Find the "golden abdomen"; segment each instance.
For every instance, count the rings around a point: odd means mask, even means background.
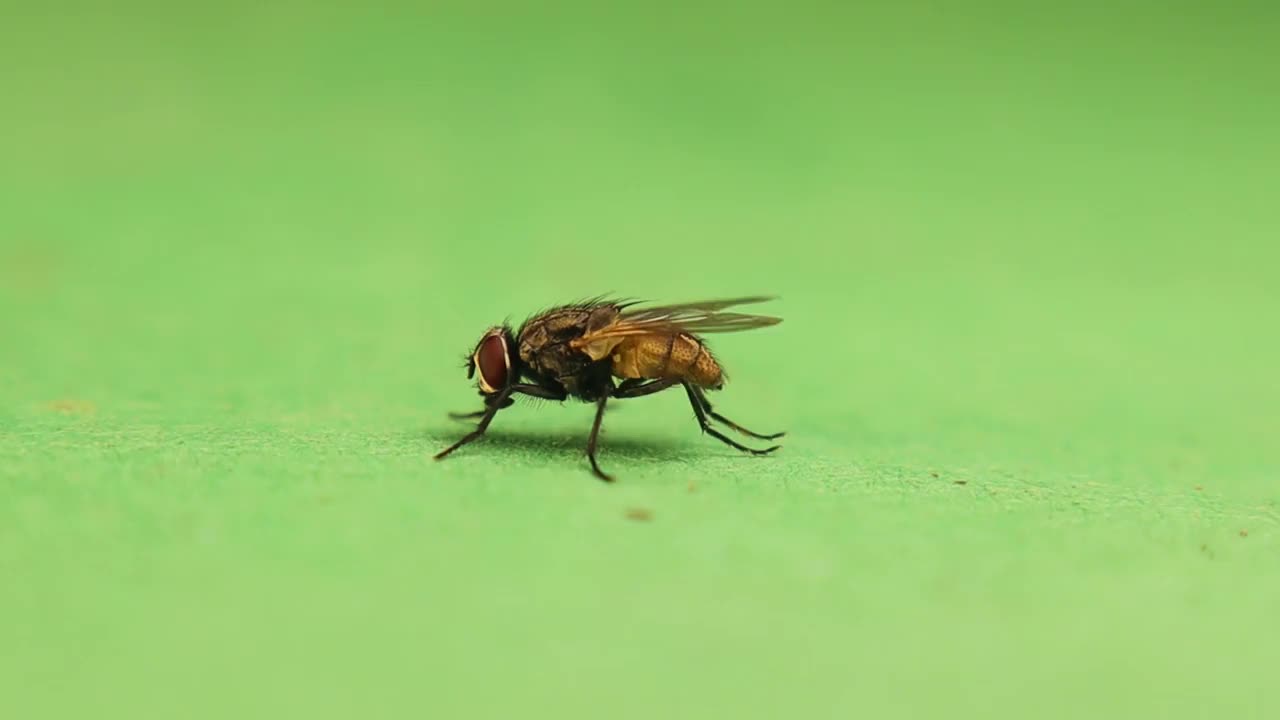
[[[621,378],[632,379],[642,378],[649,379],[679,378],[706,388],[719,388],[723,381],[723,372],[717,361],[698,339],[688,334],[635,335],[624,339],[615,346],[611,354],[613,375]]]

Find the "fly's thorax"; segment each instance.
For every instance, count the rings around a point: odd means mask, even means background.
[[[542,376],[556,379],[567,386],[579,383],[578,375],[586,372],[601,357],[594,354],[593,349],[584,348],[577,342],[586,334],[608,326],[617,318],[619,307],[611,304],[583,304],[556,308],[530,318],[519,330],[518,356],[527,368]]]
[[[557,308],[533,317],[524,324],[519,333],[519,355],[525,362],[534,363],[537,357],[549,348],[568,343],[581,337],[588,332],[600,329],[612,323],[618,315],[618,308],[613,305],[585,305]]]

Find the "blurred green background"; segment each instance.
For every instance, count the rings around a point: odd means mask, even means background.
[[[1266,3],[873,3],[485,5],[308,3],[7,5],[0,32],[0,717],[489,716],[696,717],[1005,716],[1275,717],[1280,555],[1280,366],[1278,9]],[[489,324],[602,291],[669,301],[776,292],[782,326],[712,342],[733,377],[716,406],[747,426],[791,431],[782,453],[747,459],[700,435],[678,393],[618,404],[607,420],[600,461],[620,482],[593,481],[582,454],[592,409],[522,403],[497,418],[490,437],[440,464],[429,456],[466,430],[443,414],[478,406],[460,361]]]

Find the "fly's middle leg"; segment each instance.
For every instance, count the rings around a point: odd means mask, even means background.
[[[612,482],[613,478],[601,470],[596,459],[596,452],[598,440],[607,401],[610,396],[606,394],[601,396],[597,402],[597,410],[588,441],[587,455],[594,474],[601,480],[607,482]]]

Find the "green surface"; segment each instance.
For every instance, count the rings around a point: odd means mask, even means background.
[[[996,2],[954,10],[885,4],[851,11],[822,7],[590,10],[348,10],[284,3],[258,9],[5,10],[0,36],[0,717],[819,717],[948,716],[1277,717],[1280,620],[1279,148],[1274,6],[1111,4],[1060,11]],[[701,436],[677,393],[622,403],[608,417],[600,460],[619,483],[593,481],[582,456],[591,408],[521,405],[500,415],[489,438],[440,464],[429,457],[465,430],[443,413],[477,407],[460,359],[489,324],[565,300],[607,291],[671,301],[763,292],[780,294],[781,326],[713,342],[733,377],[717,408],[748,426],[791,431],[782,453],[746,459]]]

